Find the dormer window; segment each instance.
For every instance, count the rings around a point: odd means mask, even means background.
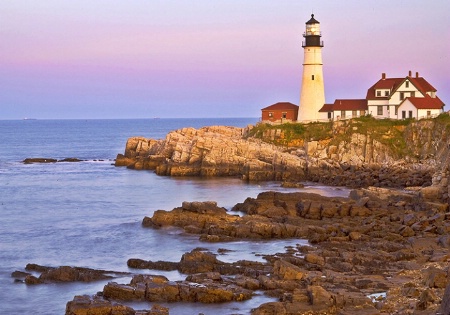
[[[379,97],[381,97],[381,91],[379,90],[376,91],[376,96]]]
[[[385,96],[389,96],[389,91],[385,91]]]

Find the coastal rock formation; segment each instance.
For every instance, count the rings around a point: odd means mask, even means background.
[[[57,267],[50,267],[33,264],[27,264],[25,270],[30,272],[25,272],[17,271],[13,272],[11,276],[15,278],[18,281],[22,281],[30,285],[57,282],[88,282],[109,279],[120,276],[128,275],[128,273],[93,269],[80,267],[63,266]],[[34,276],[31,272],[36,272],[41,273],[39,277]]]
[[[181,258],[180,262],[155,262],[132,258],[128,260],[127,264],[129,268],[158,270],[177,270],[184,274],[203,274],[212,275],[216,274],[223,275],[240,275],[256,277],[259,274],[265,274],[272,271],[272,267],[269,265],[264,263],[242,260],[235,263],[226,263],[217,259],[215,254],[198,249],[192,251],[184,254]],[[167,269],[168,265],[173,269]]]
[[[146,139],[141,137],[131,138],[127,141],[125,155],[117,155],[116,166],[127,166],[134,169],[148,169],[155,170],[158,175],[183,176],[240,176],[249,180],[280,180],[290,178],[304,178],[305,160],[285,152],[276,146],[253,138],[244,139],[243,128],[217,126],[212,126],[199,129],[185,128],[171,132],[167,135],[165,140]]]
[[[65,315],[103,315],[107,314],[122,315],[169,315],[169,308],[154,304],[150,310],[135,310],[130,307],[104,299],[102,296],[96,295],[92,296],[85,295],[81,296],[75,296],[73,300],[67,303]]]
[[[67,303],[65,315],[84,315],[88,314],[93,315],[113,314],[120,315],[135,315],[136,313],[132,308],[116,303],[106,300],[99,296],[95,296],[91,297],[86,295],[82,296],[75,296],[73,300]]]
[[[143,275],[134,276],[128,285],[120,284],[113,282],[108,283],[103,290],[103,296],[108,299],[127,301],[145,300],[151,302],[188,302],[211,303],[219,303],[233,301],[242,301],[251,298],[252,292],[234,284],[233,282],[221,277],[220,274],[216,277],[200,276],[187,278],[190,280],[184,281],[170,281],[166,278],[161,276]]]
[[[215,202],[183,202],[181,207],[168,211],[158,210],[152,218],[144,218],[143,223],[151,229],[166,225],[180,227],[206,241],[294,237],[308,240],[310,244],[289,246],[275,254],[263,256],[266,262],[257,262],[244,260],[228,263],[220,261],[214,253],[198,248],[184,254],[178,262],[151,261],[130,258],[127,265],[133,269],[176,270],[187,277],[182,281],[172,281],[161,275],[133,272],[131,281],[126,284],[110,282],[95,296],[77,296],[67,303],[66,315],[97,314],[168,314],[170,309],[153,304],[152,310],[136,310],[124,305],[125,301],[147,301],[153,303],[189,302],[216,303],[251,299],[255,292],[278,299],[274,302],[264,303],[252,310],[252,315],[299,314],[434,314],[438,312],[447,314],[450,277],[450,213],[448,204],[429,200],[419,191],[392,190],[377,187],[351,191],[349,198],[324,197],[317,194],[265,192],[236,205],[233,209],[245,214],[238,216],[218,206]],[[25,272],[17,271],[11,275],[17,279],[30,279],[26,283],[42,283],[104,280],[123,273],[76,267],[50,267],[28,264]],[[227,252],[225,244],[218,252]],[[31,273],[41,273],[40,277],[33,277]]]
[[[447,143],[449,139],[446,125],[436,120],[423,120],[384,131],[385,133],[376,137],[347,121],[335,122],[330,136],[321,140],[293,140],[277,146],[278,140],[288,138],[283,130],[272,129],[258,138],[252,135],[253,126],[242,128],[219,126],[204,127],[199,129],[188,128],[172,131],[162,140],[147,139],[142,137],[135,137],[128,139],[124,153],[117,156],[115,165],[138,169],[154,170],[158,175],[181,176],[236,176],[246,180],[278,180],[286,182],[286,186],[295,186],[287,183],[307,180],[330,185],[339,185],[357,188],[370,186],[387,187],[423,187],[423,194],[429,198],[437,198],[444,201],[449,199],[450,152]],[[380,137],[386,141],[398,141],[390,147],[379,141]],[[392,133],[401,129],[402,140],[396,139]],[[394,149],[400,150],[402,143],[406,143],[407,148],[403,148],[401,156]]]
[[[211,202],[202,203],[183,203],[182,207],[166,212],[161,210],[154,213],[153,218],[144,218],[144,225],[155,228],[165,224],[184,228],[186,232],[198,234],[201,239],[206,241],[231,240],[246,238],[267,238],[296,237],[308,239],[312,246],[298,246],[282,253],[265,257],[268,262],[262,270],[256,266],[249,266],[243,275],[239,262],[227,266],[216,259],[212,254],[196,251],[184,255],[198,262],[198,269],[181,269],[184,257],[175,268],[183,272],[217,272],[221,274],[238,274],[236,284],[244,287],[264,290],[269,295],[278,297],[280,301],[264,304],[254,310],[252,314],[371,314],[420,312],[424,314],[434,314],[438,309],[449,281],[449,249],[450,217],[448,204],[426,200],[418,191],[400,191],[371,187],[352,191],[349,198],[330,198],[314,194],[266,192],[237,205],[232,209],[245,213],[244,217],[236,217]],[[152,262],[130,260],[133,266],[156,268]],[[195,217],[190,220],[185,218],[189,212]],[[193,213],[191,204],[195,204]]]

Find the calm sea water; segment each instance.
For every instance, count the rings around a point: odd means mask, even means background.
[[[143,136],[151,138],[164,138],[168,131],[184,127],[199,127],[213,125],[225,125],[242,127],[256,123],[257,119],[227,119],[74,120],[46,120],[0,121],[0,314],[64,314],[66,303],[76,295],[85,294],[91,295],[102,289],[106,282],[57,284],[29,286],[14,282],[10,275],[14,270],[23,270],[28,262],[51,266],[67,265],[130,272],[125,263],[131,257],[152,260],[179,261],[182,254],[200,246],[215,252],[220,248],[231,249],[230,254],[217,256],[221,260],[230,262],[242,259],[261,259],[257,254],[284,252],[286,246],[305,242],[301,240],[258,242],[243,241],[234,243],[208,244],[199,242],[195,236],[181,234],[179,230],[170,228],[158,230],[141,228],[141,219],[159,209],[170,210],[185,201],[216,200],[219,205],[229,209],[235,204],[266,190],[293,191],[280,188],[276,182],[247,183],[235,178],[217,178],[213,179],[160,177],[149,171],[137,171],[114,167],[112,163],[117,153],[123,153],[126,141],[130,136]],[[188,304],[170,304],[170,314],[228,314],[233,313],[248,314],[252,308],[272,299],[261,295],[245,302],[214,305]],[[27,165],[20,162],[29,157],[64,158],[73,157],[86,160],[78,163],[33,164]],[[303,190],[328,195],[348,196],[348,190],[310,185]],[[167,276],[172,280],[180,280],[185,278],[176,272],[164,273],[153,271]],[[151,303],[137,303],[132,306],[142,309],[151,309]],[[115,280],[127,284],[129,278]]]

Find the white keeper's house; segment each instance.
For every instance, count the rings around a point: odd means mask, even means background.
[[[369,114],[375,118],[384,119],[384,118],[399,119],[413,118],[418,119],[436,116],[443,113],[445,104],[436,95],[436,89],[425,79],[416,72],[414,77],[409,70],[409,75],[403,78],[387,78],[385,73],[382,73],[381,79],[368,89],[367,94],[365,99],[338,99],[332,104],[326,104],[319,110],[323,118],[334,120],[353,118],[363,116]]]

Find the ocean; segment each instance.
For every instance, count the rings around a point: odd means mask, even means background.
[[[42,284],[29,286],[15,281],[10,274],[16,270],[23,271],[28,262],[48,266],[66,265],[118,271],[142,272],[128,269],[126,263],[129,258],[153,260],[179,261],[183,254],[201,246],[217,254],[219,248],[226,248],[232,251],[217,256],[220,260],[230,262],[242,259],[261,260],[260,254],[271,254],[285,251],[286,246],[307,243],[300,239],[261,241],[256,242],[244,241],[229,243],[201,243],[196,235],[187,235],[174,228],[155,230],[141,227],[142,219],[159,209],[170,210],[186,201],[216,200],[220,206],[230,209],[233,205],[266,190],[289,191],[294,189],[281,188],[278,182],[247,183],[237,178],[176,178],[156,176],[152,171],[138,171],[113,166],[115,155],[123,152],[128,138],[134,136],[161,139],[170,131],[181,128],[220,125],[243,127],[257,122],[256,118],[220,118],[212,119],[65,120],[0,120],[0,293],[0,314],[64,314],[66,305],[76,295],[92,295],[101,290],[107,282]],[[170,308],[170,314],[249,314],[251,309],[273,299],[261,293],[248,301],[210,305],[181,303],[163,304]],[[348,196],[348,190],[311,184],[300,190],[331,196]],[[34,157],[62,159],[77,158],[83,162],[62,162],[47,164],[23,164],[24,159]],[[175,272],[141,271],[166,276],[171,280],[182,280],[187,276]],[[128,304],[138,309],[150,309],[153,304],[141,302]],[[129,283],[130,276],[113,280],[120,283]]]

